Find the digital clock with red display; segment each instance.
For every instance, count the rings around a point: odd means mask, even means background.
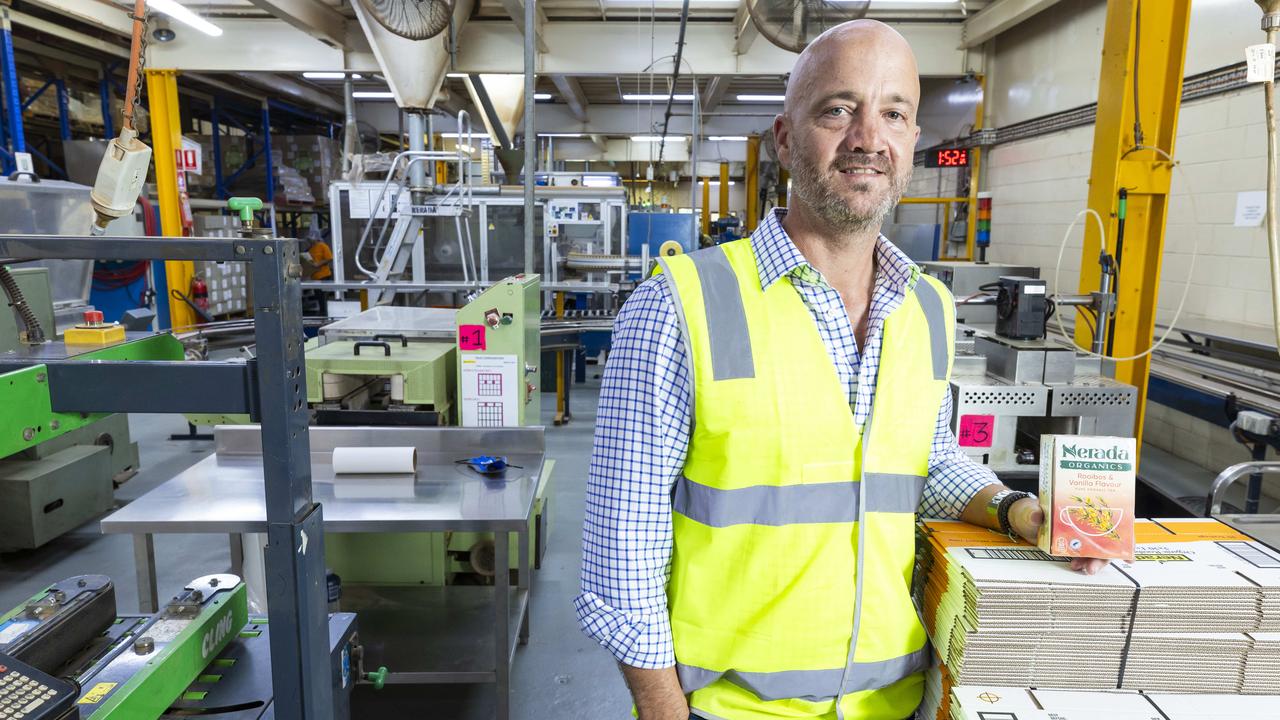
[[[967,167],[969,163],[969,153],[967,148],[933,148],[925,151],[925,167],[935,168],[940,167]]]

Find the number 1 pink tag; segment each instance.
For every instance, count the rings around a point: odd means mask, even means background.
[[[461,325],[458,331],[458,341],[460,350],[465,351],[481,351],[486,350],[486,326],[482,325]]]

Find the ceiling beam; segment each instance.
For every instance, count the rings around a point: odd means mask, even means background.
[[[711,78],[704,93],[701,98],[703,112],[709,112],[719,106],[726,94],[732,78],[730,76],[718,75]]]
[[[735,38],[734,49],[736,54],[741,55],[748,53],[759,32],[751,18],[749,7],[750,0],[742,0],[735,15],[734,24],[734,32]]]
[[[236,76],[248,82],[270,91],[270,98],[308,105],[340,114],[344,111],[342,103],[336,98],[309,85],[305,85],[289,78],[277,74],[265,73],[237,72]]]
[[[961,48],[972,48],[1004,32],[1057,3],[1059,0],[996,0],[962,23]]]
[[[65,28],[54,23],[40,18],[36,18],[21,12],[10,10],[9,15],[13,24],[22,27],[41,32],[73,42],[98,51],[119,57],[129,57],[129,52],[128,48],[105,41],[87,34]]]
[[[588,121],[587,109],[588,102],[579,82],[575,78],[564,75],[553,75],[551,79],[577,120],[584,123]]]
[[[524,0],[501,0],[503,6],[522,36],[524,31]],[[535,3],[536,16],[535,21],[535,34],[537,51],[543,53],[548,52],[548,48],[543,35],[543,26],[547,21],[545,13],[541,5]]]
[[[346,45],[346,20],[342,14],[316,0],[249,0],[254,6],[272,15],[309,34],[332,47],[343,49]]]
[[[94,0],[28,0],[30,4],[60,14],[103,30],[126,36],[132,35],[131,10]]]

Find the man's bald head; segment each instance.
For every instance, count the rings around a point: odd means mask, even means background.
[[[883,22],[867,19],[859,19],[840,24],[825,31],[811,42],[799,56],[787,81],[784,113],[792,112],[800,98],[810,94],[815,76],[829,74],[835,66],[857,66],[873,60],[900,66],[915,78],[913,104],[918,105],[919,95],[918,69],[913,51],[906,39],[897,31]]]
[[[779,160],[793,175],[790,222],[822,228],[821,234],[839,243],[852,237],[873,238],[887,214],[901,197],[911,176],[913,151],[920,132],[916,121],[920,97],[920,83],[914,54],[906,40],[889,26],[873,20],[859,20],[835,26],[815,39],[798,58],[788,82],[784,111],[773,122]]]

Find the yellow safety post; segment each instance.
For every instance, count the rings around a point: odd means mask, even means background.
[[[568,422],[566,396],[565,359],[565,350],[561,349],[556,351],[556,411],[553,422],[557,427]],[[565,310],[565,292],[554,292],[555,318],[563,318]]]
[[[975,246],[978,210],[978,196],[982,150],[975,146],[969,151],[970,175],[967,208],[966,253],[964,260],[972,261],[975,257]],[[985,75],[978,74],[975,79],[978,85],[979,92],[972,132],[976,133],[981,130],[983,125],[985,82]],[[944,235],[943,246],[947,243]]]
[[[1118,190],[1125,188],[1128,193],[1125,237],[1119,264],[1115,326],[1109,356],[1126,357],[1140,354],[1152,346],[1172,165],[1157,151],[1141,148],[1135,137],[1135,106],[1140,109],[1141,147],[1157,148],[1173,157],[1192,0],[1164,0],[1160,1],[1111,0],[1107,10],[1088,200],[1088,207],[1099,213],[1106,226],[1106,251],[1116,254]],[[1138,388],[1134,434],[1141,445],[1150,356],[1116,364],[1115,378]],[[1083,293],[1099,290],[1101,275],[1098,261],[1101,244],[1096,222],[1086,218],[1079,289]],[[1076,341],[1089,348],[1092,338],[1086,323],[1076,323]]]
[[[710,203],[710,178],[702,178],[701,235],[710,235],[711,210]]]
[[[727,162],[721,162],[720,167],[719,204],[719,217],[723,219],[728,217],[730,213],[729,188],[729,166]]]
[[[180,211],[176,153],[181,147],[181,128],[176,79],[179,71],[171,69],[149,69],[145,70],[147,82],[148,101],[162,236],[182,237],[182,224]],[[173,289],[189,296],[194,268],[192,261],[165,261],[165,269],[171,328],[189,327],[196,323],[195,313],[186,303],[173,297]]]
[[[753,135],[748,137],[745,172],[745,189],[747,201],[744,231],[747,235],[754,231],[758,224],[759,216],[759,153],[761,139],[759,135]]]

